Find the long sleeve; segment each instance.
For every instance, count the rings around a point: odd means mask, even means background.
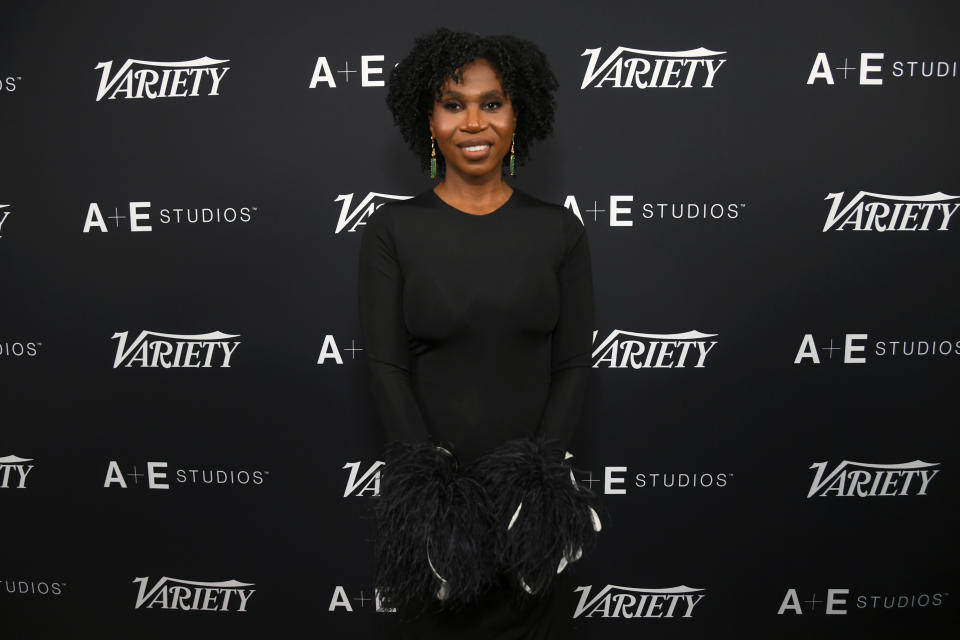
[[[551,378],[547,403],[540,424],[539,435],[567,448],[579,422],[587,386],[588,375],[592,364],[592,335],[594,327],[595,313],[591,258],[587,236],[583,225],[573,213],[567,210],[563,214],[564,234],[567,250],[558,272],[560,292],[560,309],[559,318],[551,338]]]
[[[358,295],[360,324],[365,355],[371,377],[371,388],[383,426],[389,439],[411,442],[429,440],[429,434],[411,385],[409,335],[404,322],[403,307],[403,276],[394,242],[390,232],[388,215],[379,211],[369,217],[362,236],[359,255]]]

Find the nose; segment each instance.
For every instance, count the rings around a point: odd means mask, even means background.
[[[481,131],[485,129],[487,125],[482,109],[477,106],[471,105],[464,110],[465,115],[462,126],[462,129],[468,132],[473,133]]]

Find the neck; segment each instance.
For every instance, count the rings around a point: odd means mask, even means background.
[[[443,181],[434,188],[434,192],[446,202],[457,208],[470,213],[483,214],[491,212],[503,205],[513,192],[513,188],[506,184],[499,172],[489,176],[464,176],[449,170],[450,166]]]

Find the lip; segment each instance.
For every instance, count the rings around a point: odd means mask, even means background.
[[[461,143],[457,145],[464,157],[469,160],[482,160],[488,157],[491,153],[493,145],[492,142],[476,140]]]

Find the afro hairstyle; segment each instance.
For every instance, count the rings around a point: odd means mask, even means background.
[[[478,59],[486,60],[498,73],[504,90],[509,97],[516,113],[515,150],[517,163],[522,164],[528,156],[532,141],[544,139],[552,133],[556,106],[554,96],[558,83],[543,52],[532,42],[507,35],[483,36],[441,28],[415,39],[413,49],[392,71],[389,79],[386,101],[403,138],[419,159],[425,171],[430,161],[431,148],[429,117],[446,81],[451,78],[458,82],[462,81],[461,68]],[[445,163],[441,154],[437,154],[437,173],[441,178],[445,172]],[[504,172],[508,165],[508,156],[504,156]]]

